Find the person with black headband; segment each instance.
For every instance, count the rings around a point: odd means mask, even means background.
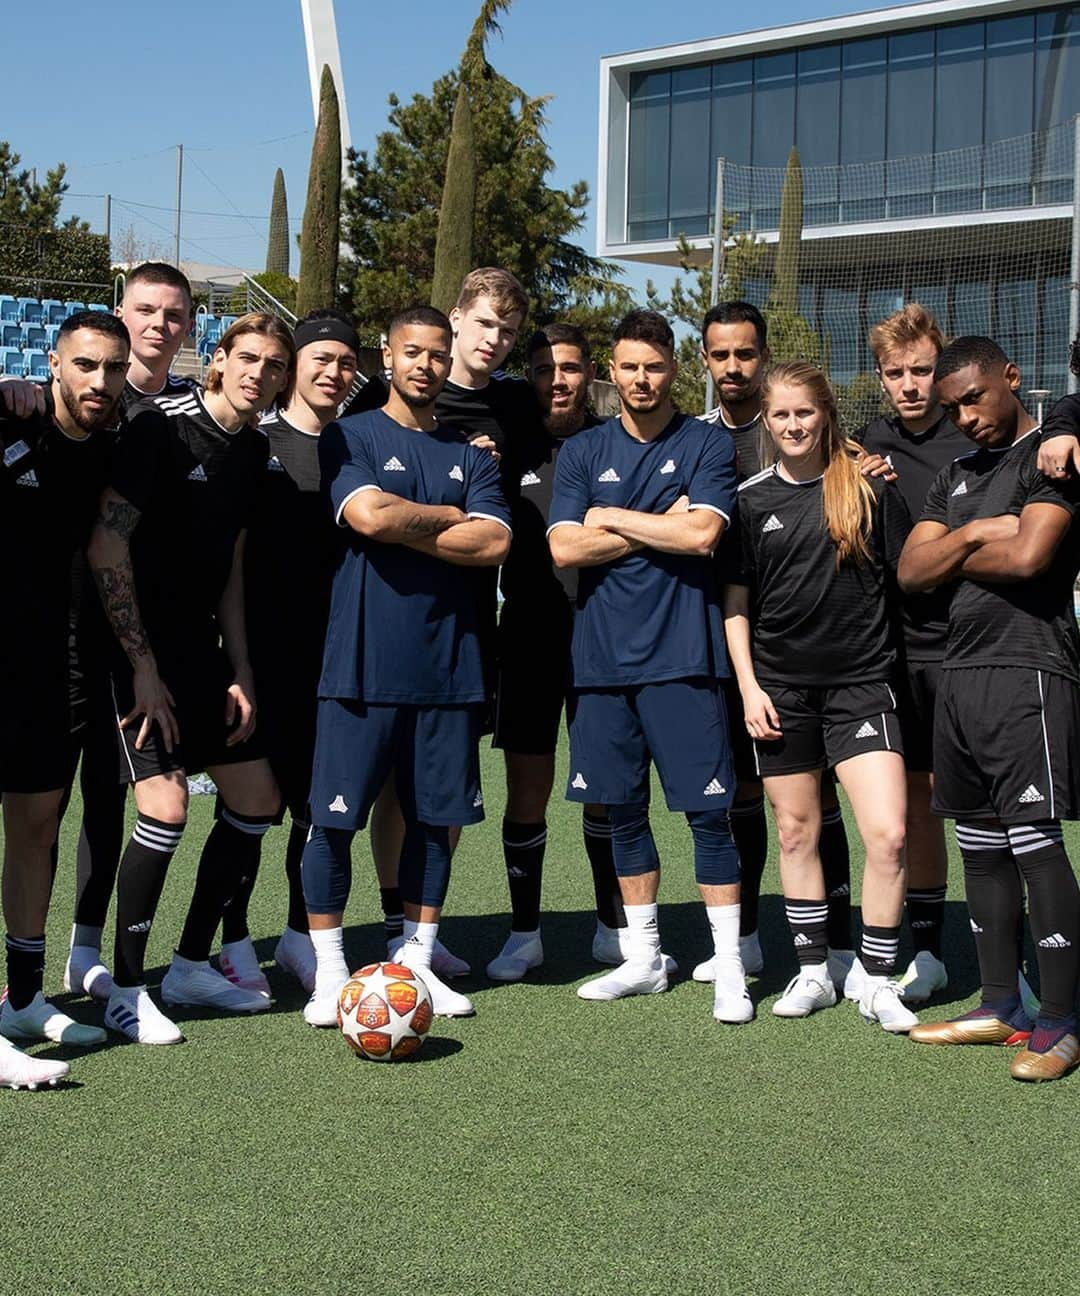
[[[263,417],[259,427],[267,441],[268,463],[257,492],[245,551],[245,590],[249,646],[265,749],[292,820],[285,861],[289,895],[287,921],[274,953],[277,964],[298,979],[309,995],[314,987],[315,966],[300,875],[301,859],[309,825],[308,798],[315,740],[317,690],[329,612],[331,584],[343,537],[320,491],[319,435],[334,419],[357,374],[359,338],[345,314],[330,308],[313,311],[295,326],[296,378],[280,403]],[[270,993],[248,931],[248,907],[258,868],[257,857],[222,916],[221,972],[242,988]]]

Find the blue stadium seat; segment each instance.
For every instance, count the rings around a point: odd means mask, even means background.
[[[90,303],[87,308],[92,311],[99,312],[107,312],[111,309],[106,304],[98,303]]]
[[[86,309],[85,303],[74,301],[67,301],[64,303],[65,311],[65,317],[69,317],[75,313]]]
[[[16,322],[18,317],[18,305],[15,297],[8,295],[0,295],[0,322]]]
[[[21,331],[22,335],[20,346],[25,351],[36,349],[44,349],[46,345],[46,337],[45,328],[39,324],[23,324]]]
[[[35,381],[44,382],[49,380],[50,372],[47,353],[39,348],[23,351],[23,359],[26,376]]]
[[[24,363],[22,353],[18,348],[2,346],[0,350],[0,373],[9,376],[22,377],[24,373]]]
[[[67,314],[63,302],[56,299],[42,299],[43,321],[45,325],[61,323]]]
[[[50,350],[55,350],[59,331],[59,324],[50,324],[45,326],[46,347]]]
[[[0,327],[0,346],[6,347],[13,347],[21,349],[22,337],[22,327],[16,323],[2,323]]]
[[[233,325],[239,317],[235,315],[226,315],[221,317],[222,333]]]
[[[18,302],[18,318],[21,323],[31,323],[40,324],[42,320],[42,305],[36,298],[19,297]]]

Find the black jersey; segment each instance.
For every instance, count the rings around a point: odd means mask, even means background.
[[[183,654],[186,643],[216,637],[216,610],[229,577],[236,541],[251,519],[259,477],[267,460],[266,438],[249,424],[229,433],[209,414],[198,391],[175,397],[159,396],[132,409],[118,443],[111,479],[112,488],[141,512],[131,543],[136,589],[144,625],[156,656]]]
[[[732,426],[723,418],[722,407],[718,406],[701,416],[702,420],[724,429],[731,435],[735,445],[736,455],[736,467],[740,483],[760,472],[766,465],[762,452],[762,437],[766,433],[760,413],[745,424]]]
[[[773,465],[739,487],[737,569],[728,579],[750,588],[753,662],[759,681],[828,687],[890,679],[897,654],[892,612],[896,602],[894,572],[912,521],[897,486],[875,479],[870,482],[877,500],[871,529],[869,558],[860,563],[850,559],[837,566],[835,545],[824,522],[822,477],[801,484],[788,481]]]
[[[943,667],[1018,666],[1054,673],[1080,683],[1080,640],[1073,608],[1073,586],[1080,568],[1080,531],[1073,523],[1045,573],[1025,581],[984,583],[966,577],[958,582],[950,607],[949,632]],[[928,495],[921,520],[942,523],[951,531],[976,518],[1020,514],[1027,504],[1048,503],[1062,507],[1074,518],[1080,501],[1080,485],[1074,477],[1059,483],[1043,475],[1036,464],[1041,437],[1037,429],[1002,450],[979,448],[940,471]]]
[[[1080,394],[1070,394],[1060,399],[1045,417],[1042,426],[1042,440],[1063,434],[1080,438]]]
[[[266,442],[268,457],[266,471],[259,478],[245,548],[245,584],[249,649],[259,691],[280,686],[286,679],[317,682],[321,667],[334,570],[343,546],[343,532],[336,525],[321,490],[319,435],[302,432],[276,410],[262,420],[259,430]]]
[[[173,398],[182,397],[194,391],[200,390],[199,384],[193,379],[177,376],[170,372],[167,376],[164,386],[157,392],[147,393],[135,386],[129,379],[126,383],[121,398],[121,410],[125,416],[138,405],[162,397]]]
[[[898,476],[896,484],[913,520],[921,516],[927,495],[938,473],[955,459],[971,451],[971,441],[944,415],[922,433],[910,433],[897,416],[875,418],[854,434],[854,438],[868,453],[877,454],[888,461]],[[948,610],[953,588],[951,583],[931,592],[904,596],[902,601],[905,653],[911,661],[940,661],[944,656],[948,625]]]
[[[558,569],[553,565],[547,541],[547,532],[557,460],[561,449],[574,437],[603,424],[603,420],[588,412],[581,429],[565,437],[547,435],[542,439],[535,439],[531,450],[517,466],[521,469],[516,494],[512,503],[512,521],[514,536],[509,556],[501,571],[501,587],[505,599],[517,598],[543,615],[544,608],[563,598],[576,600],[578,585],[578,569]]]

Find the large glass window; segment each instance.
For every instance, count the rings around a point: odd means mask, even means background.
[[[932,31],[918,31],[898,34],[889,38],[888,96],[886,142],[887,156],[886,177],[889,216],[896,217],[923,215],[932,211],[933,168],[927,157],[933,149],[934,91],[934,36]]]
[[[631,80],[630,99],[630,151],[628,173],[628,233],[633,241],[668,237],[669,146],[670,134],[670,72],[637,73]]]
[[[1035,93],[1035,131],[1041,132],[1056,124],[1068,121],[1080,111],[1080,5],[1037,14],[1036,19]],[[1062,133],[1058,132],[1059,147],[1038,145],[1033,167],[1035,179],[1035,201],[1039,203],[1058,203],[1070,201],[1072,196],[1072,141],[1060,141]]]
[[[983,119],[985,61],[985,23],[975,22],[939,28],[936,39],[937,57],[935,104],[935,153],[947,155],[937,159],[935,171],[935,206],[939,213],[978,210],[981,206],[982,159],[981,154]]]
[[[839,160],[841,46],[815,46],[798,53],[796,124],[796,142],[803,168],[835,167]],[[804,222],[808,225],[832,223],[838,219],[838,194],[836,173],[818,170],[806,174],[804,189]]]
[[[1022,206],[1031,202],[1032,149],[1030,135],[1017,129],[1017,123],[1030,121],[1034,94],[1035,28],[1034,15],[989,20],[986,24],[985,118],[984,137],[987,149],[984,159],[984,180],[986,188],[986,208],[1000,208]]]
[[[840,159],[846,168],[842,176],[840,197],[843,221],[856,221],[882,218],[885,213],[885,174],[884,170],[887,92],[887,41],[884,37],[845,41],[843,48],[843,77],[841,95],[841,136]]]
[[[711,169],[712,182],[715,183],[715,160],[720,157],[736,164],[749,164],[751,160],[753,110],[753,59],[741,59],[715,63],[712,70]],[[728,210],[743,217],[737,228],[744,229],[748,226],[751,195],[740,187],[738,173],[729,174],[726,184]]]
[[[795,137],[796,55],[781,53],[754,58],[754,108],[752,161],[755,168],[769,168],[755,176],[754,202],[754,223],[757,228],[776,228],[778,224],[783,172]]]
[[[710,125],[711,69],[709,65],[673,70],[671,80],[671,122],[669,223],[671,236],[708,233],[712,201],[708,159],[702,156],[701,141],[708,138]]]

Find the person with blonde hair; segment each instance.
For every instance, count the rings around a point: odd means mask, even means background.
[[[776,462],[739,487],[737,542],[728,556],[729,572],[724,611],[727,640],[758,768],[779,829],[781,879],[799,970],[772,1009],[778,1017],[801,1017],[837,1001],[827,961],[826,896],[819,850],[821,772],[832,767],[849,798],[865,848],[861,951],[852,970],[861,982],[860,1012],[892,1032],[905,1032],[918,1022],[893,979],[906,886],[905,841],[906,791],[900,729],[891,682],[897,661],[890,616],[895,566],[911,522],[897,486],[861,474],[858,448],[839,429],[835,397],[823,372],[801,361],[774,366],[764,382],[761,405]]]

